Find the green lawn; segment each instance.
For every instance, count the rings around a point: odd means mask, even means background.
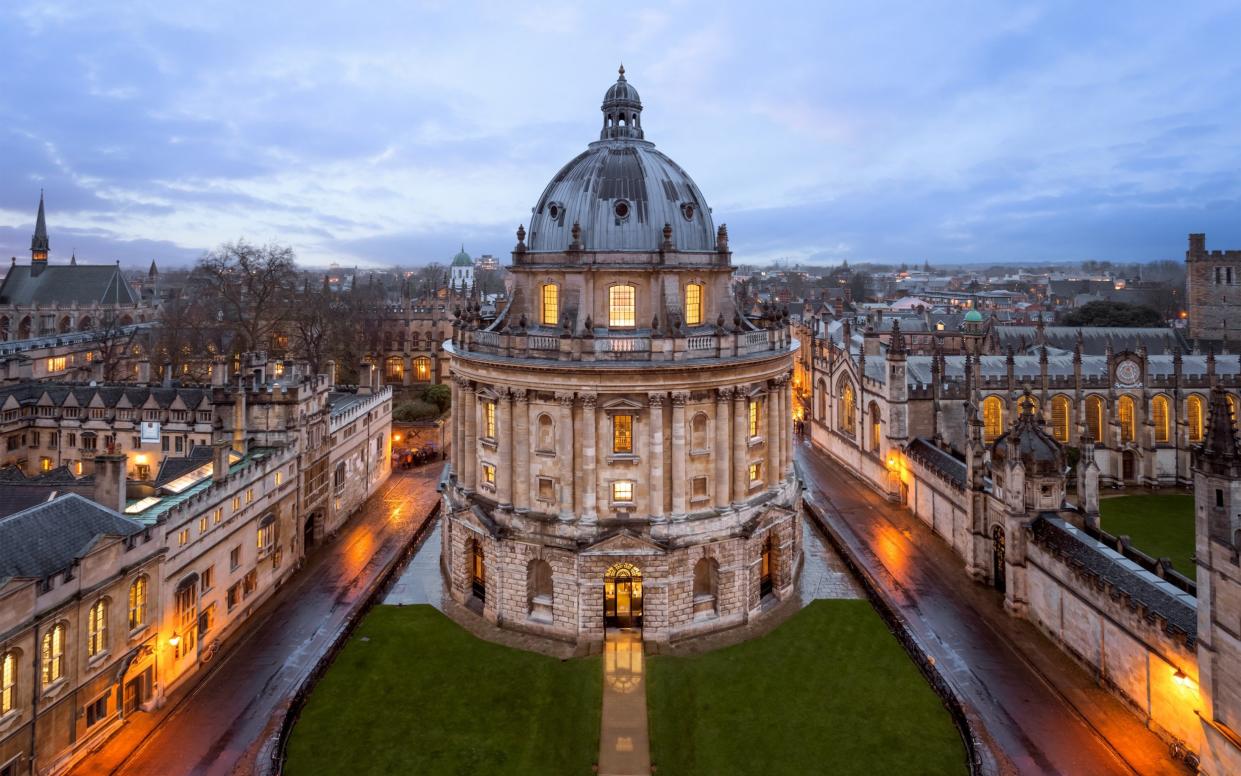
[[[782,774],[962,774],[967,772],[965,748],[947,710],[868,602],[860,600],[817,600],[766,637],[696,657],[651,657],[648,661],[648,698],[653,761],[661,776]]]
[[[430,606],[378,606],[366,617],[313,692],[291,735],[286,773],[292,776],[388,774],[534,775],[589,774],[597,759],[602,685],[600,660],[596,657],[563,661],[478,640]]]
[[[1196,567],[1193,561],[1195,538],[1194,504],[1192,495],[1133,495],[1100,499],[1101,525],[1104,531],[1116,536],[1128,535],[1134,547],[1156,558],[1166,557],[1172,560],[1174,568],[1191,579],[1196,579]]]

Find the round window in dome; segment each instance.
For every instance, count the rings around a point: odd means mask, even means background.
[[[630,214],[630,204],[625,200],[618,200],[614,205],[614,214],[618,220],[626,220]]]
[[[691,203],[684,203],[681,207],[681,211],[684,218],[688,221],[693,219],[695,212],[695,206]]]
[[[557,202],[552,202],[547,206],[547,211],[550,218],[555,221],[559,221],[563,213],[563,207]]]

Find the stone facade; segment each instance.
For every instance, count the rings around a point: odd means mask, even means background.
[[[484,322],[472,305],[454,321],[449,351],[453,381],[452,476],[444,497],[443,566],[450,596],[498,624],[572,642],[599,641],[607,624],[640,624],[646,639],[668,641],[733,627],[762,614],[772,602],[792,594],[801,559],[799,484],[792,469],[791,378],[796,347],[785,316],[770,310],[754,321],[735,306],[730,289],[731,255],[723,226],[711,248],[677,249],[670,224],[643,224],[640,205],[613,191],[598,202],[560,187],[564,172],[551,184],[560,200],[546,204],[542,229],[564,229],[568,249],[529,250],[522,228],[513,254],[511,299],[494,321]],[[628,196],[657,188],[642,160],[649,142],[615,135],[606,128],[600,147],[637,160],[629,170]],[[678,169],[658,190],[687,196],[676,216],[715,232],[694,184]],[[561,208],[578,195],[581,212],[606,206],[616,221],[601,234],[585,235],[581,224],[560,224]]]
[[[1241,316],[1238,312],[1238,306],[1241,302],[1241,250],[1206,250],[1206,234],[1190,234],[1186,260],[1186,283],[1189,335],[1192,339],[1210,341],[1241,339]]]

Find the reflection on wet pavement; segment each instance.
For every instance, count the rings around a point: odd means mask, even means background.
[[[600,739],[599,774],[606,776],[646,776],[651,773],[644,679],[644,648],[641,632],[634,629],[612,629],[607,632],[603,654],[604,689],[602,703],[602,722]]]
[[[429,604],[442,611],[443,591],[443,582],[440,570],[441,536],[441,525],[438,521],[392,588],[382,603],[394,605]]]
[[[799,595],[803,606],[817,599],[838,599],[863,598],[862,590],[834,549],[827,545],[816,527],[803,517],[804,564],[799,586]]]

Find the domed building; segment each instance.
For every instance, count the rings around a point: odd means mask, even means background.
[[[529,231],[519,227],[512,257],[513,294],[494,321],[484,324],[474,308],[460,312],[449,343],[454,407],[451,475],[444,489],[442,565],[450,598],[499,625],[578,643],[599,640],[607,627],[639,627],[648,641],[676,640],[746,624],[792,593],[802,554],[799,487],[792,465],[790,378],[795,350],[786,315],[773,310],[753,320],[734,303],[727,229],[715,226],[705,198],[688,174],[644,137],[641,99],[622,71],[603,99],[601,137],[554,175],[534,206]]]
[[[461,249],[453,258],[450,263],[450,285],[453,290],[459,292],[467,292],[473,289],[474,281],[474,262],[472,258],[464,249],[463,244]]]

